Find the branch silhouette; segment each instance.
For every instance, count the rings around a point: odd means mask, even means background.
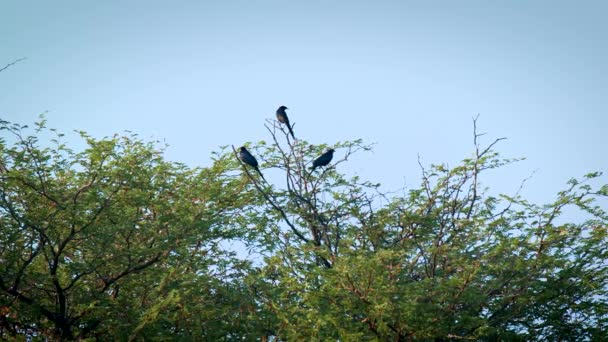
[[[1,72],[18,63],[19,62],[24,60],[28,58],[26,57],[22,57],[8,64],[2,68],[0,69],[0,73]]]

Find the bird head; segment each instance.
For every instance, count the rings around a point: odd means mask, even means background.
[[[243,152],[247,151],[246,147],[242,146],[238,149],[242,152]]]
[[[336,151],[332,148],[330,148],[330,150],[329,148],[327,152],[332,153],[332,154]]]
[[[281,106],[277,109],[277,112],[284,113],[285,113],[285,110],[289,108],[283,105]]]

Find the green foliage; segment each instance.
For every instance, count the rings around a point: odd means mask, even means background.
[[[338,144],[336,150],[344,150],[345,157],[320,174],[301,175],[305,163],[324,150],[324,146],[311,150],[303,140],[283,148],[273,133],[275,144],[259,151],[270,162],[266,165],[284,170],[286,177],[285,189],[258,187],[269,203],[266,213],[283,223],[267,233],[273,236],[277,247],[258,272],[249,277],[259,300],[277,318],[272,335],[281,340],[437,340],[460,339],[485,340],[605,340],[607,336],[607,216],[596,200],[605,201],[606,191],[593,189],[589,183],[602,173],[588,173],[583,181],[572,180],[555,202],[542,206],[533,205],[518,196],[489,197],[480,185],[480,176],[487,171],[507,165],[518,160],[503,159],[491,149],[500,139],[484,149],[476,143],[474,155],[452,170],[444,165],[433,165],[430,169],[422,168],[422,185],[403,196],[386,196],[377,192],[374,184],[345,179],[336,169],[356,149],[366,149],[360,141]],[[566,207],[578,210],[590,219],[579,223],[558,223]]]
[[[257,156],[270,184],[241,164],[228,145],[212,155],[213,164],[207,168],[191,168],[164,160],[162,148],[131,135],[97,139],[80,132],[88,148],[74,153],[42,119],[31,136],[23,134],[28,128],[2,121],[0,129],[8,135],[0,141],[0,337],[13,339],[206,340],[335,340],[346,341],[377,340],[513,340],[608,341],[608,216],[605,209],[608,185],[594,186],[603,174],[591,172],[581,180],[572,179],[551,204],[535,205],[516,195],[489,196],[480,183],[485,173],[518,160],[502,159],[492,146],[480,147],[475,133],[475,152],[458,166],[434,165],[422,169],[421,185],[399,195],[380,193],[378,184],[346,177],[341,171],[353,154],[371,149],[361,141],[340,142],[327,146],[292,140],[275,124],[266,125],[272,141],[247,146]],[[330,165],[311,172],[309,163],[331,146],[337,153]],[[239,255],[225,246],[237,241],[244,246]],[[52,145],[38,143],[38,137],[53,133]],[[245,249],[257,257],[244,260]]]
[[[251,193],[242,193],[246,182],[229,175],[229,163],[219,160],[210,169],[189,169],[182,165],[165,161],[155,144],[143,142],[132,135],[95,139],[81,132],[88,146],[83,152],[74,152],[65,146],[59,133],[51,147],[40,147],[36,135],[24,136],[25,127],[3,122],[1,129],[9,135],[0,142],[0,154],[3,171],[0,175],[0,222],[2,226],[0,237],[0,305],[4,314],[0,323],[0,336],[24,335],[68,339],[107,335],[122,339],[160,336],[168,334],[188,336],[199,331],[227,331],[242,323],[225,317],[235,316],[235,302],[246,306],[248,301],[238,280],[246,265],[220,247],[220,242],[242,236],[243,226],[234,217],[256,200]],[[36,123],[36,134],[46,133],[45,122]],[[13,146],[6,146],[9,138]]]

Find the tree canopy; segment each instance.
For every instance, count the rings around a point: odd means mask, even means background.
[[[359,140],[313,145],[303,139],[295,140],[273,120],[266,123],[269,141],[246,145],[260,162],[260,169],[274,171],[264,179],[237,158],[237,149],[226,146],[211,155],[211,166],[194,168],[165,159],[163,146],[128,134],[96,139],[80,131],[87,148],[74,152],[57,130],[48,129],[43,119],[32,128],[4,121],[0,123],[0,338],[23,340],[326,340],[351,341],[539,340],[608,341],[608,216],[602,207],[608,195],[608,185],[594,186],[602,175],[598,171],[570,181],[550,204],[536,205],[517,194],[492,196],[482,184],[483,175],[517,160],[503,158],[495,151],[497,140],[484,147],[475,128],[473,154],[454,168],[443,164],[422,166],[420,186],[385,194],[376,183],[346,176],[349,157],[372,148]],[[311,162],[330,147],[337,152],[329,166],[311,171]]]

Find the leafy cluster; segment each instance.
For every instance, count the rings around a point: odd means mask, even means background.
[[[608,186],[592,187],[602,174],[596,172],[569,183],[552,204],[535,205],[518,196],[490,196],[480,184],[482,174],[515,161],[502,159],[493,149],[496,142],[482,148],[475,131],[474,154],[454,168],[436,164],[422,170],[422,184],[401,194],[380,193],[378,184],[347,177],[338,170],[357,152],[371,148],[360,141],[332,143],[338,157],[329,167],[311,172],[308,164],[328,146],[290,140],[287,132],[271,121],[267,126],[272,141],[249,147],[262,161],[260,167],[271,172],[268,183],[244,166],[227,147],[214,154],[211,167],[193,168],[165,160],[162,147],[130,135],[95,139],[80,131],[87,148],[77,153],[66,146],[60,133],[47,129],[43,119],[29,136],[25,126],[0,121],[0,298],[0,338],[24,340],[302,340],[377,341],[506,340],[608,340],[608,216],[600,204],[608,195]],[[50,142],[39,143],[38,138],[54,134]]]

